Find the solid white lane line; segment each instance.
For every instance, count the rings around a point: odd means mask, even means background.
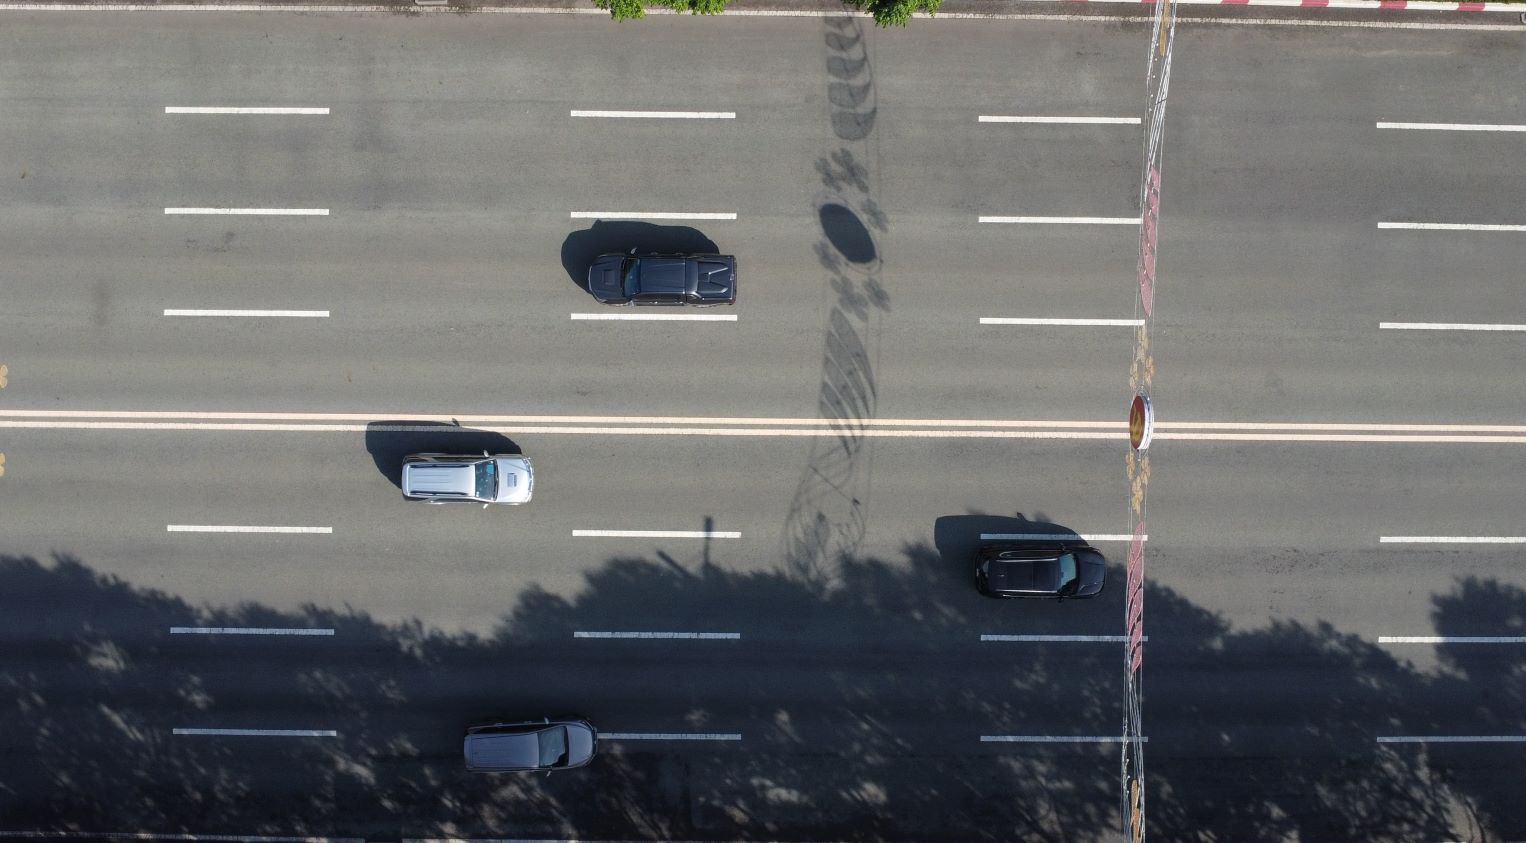
[[[1232,430],[1303,431],[1436,432],[1467,433],[1526,433],[1526,425],[1463,425],[1441,424],[1367,424],[1345,423],[1269,423],[1243,422],[1157,422],[1156,427],[1177,430],[1210,430],[1215,429]]]
[[[1378,640],[1380,644],[1526,644],[1526,636],[1504,636],[1500,637],[1482,636],[1380,636]]]
[[[1375,128],[1382,129],[1456,131],[1511,132],[1526,132],[1526,125],[1502,124],[1431,123],[1407,122],[1388,122],[1378,121]]]
[[[639,639],[684,640],[740,640],[741,633],[719,633],[711,632],[707,633],[687,632],[636,632],[632,631],[620,632],[575,631],[572,637],[580,639]]]
[[[331,628],[266,628],[244,627],[188,627],[174,626],[169,629],[171,634],[217,634],[250,635],[307,636],[335,636],[335,630]]]
[[[1526,743],[1526,735],[1506,735],[1502,736],[1380,736],[1375,739],[1379,743]]]
[[[1064,534],[1042,533],[980,533],[980,540],[985,541],[999,540],[1018,541],[1074,541],[1078,540],[1093,541],[1131,541],[1133,537],[1129,534]],[[1142,536],[1142,540],[1148,540],[1148,534]]]
[[[573,530],[571,534],[575,537],[625,537],[648,538],[740,538],[740,532],[730,531],[686,531],[664,530]]]
[[[980,115],[977,121],[981,123],[1026,123],[1049,124],[1120,124],[1137,125],[1141,124],[1141,117],[1104,117],[1058,116],[1008,115]]]
[[[980,317],[979,323],[985,325],[1037,325],[1060,326],[1122,326],[1139,327],[1144,325],[1144,319],[1066,318],[1018,318],[996,317]]]
[[[735,119],[736,112],[667,111],[600,110],[571,110],[570,116],[577,117],[645,118],[664,119]]]
[[[0,408],[0,418],[93,419],[129,419],[369,422],[389,418],[402,418],[447,424],[552,423],[625,424],[648,425],[672,424],[687,425],[807,426],[838,427],[846,422],[838,419],[798,417],[739,417],[439,414],[403,411],[376,413],[329,413],[216,411],[43,410]],[[1477,433],[1526,433],[1526,425],[1307,423],[1269,422],[1181,422],[1157,421],[1157,428],[1172,430],[1317,431]],[[912,419],[880,418],[855,420],[851,424],[869,427],[894,427],[1061,428],[1098,429],[1124,432],[1126,421],[994,419]],[[387,424],[382,430],[404,432],[439,428]]]
[[[707,740],[722,741],[739,741],[743,738],[740,733],[636,733],[604,732],[600,731],[597,735],[599,739],[608,740],[652,740],[675,741],[703,741]]]
[[[202,525],[183,525],[171,524],[167,526],[167,532],[212,533],[268,533],[291,534],[332,534],[332,527],[287,526]]]
[[[327,318],[331,315],[329,310],[268,310],[246,309],[165,309],[162,314],[167,317],[180,316],[203,317],[274,317],[297,318]]]
[[[638,212],[616,211],[571,211],[571,219],[653,219],[676,220],[737,220],[737,213],[705,212]]]
[[[1473,331],[1526,331],[1526,324],[1482,323],[1439,323],[1417,322],[1379,322],[1380,329],[1397,330],[1450,330]]]
[[[836,427],[845,422],[829,418],[549,415],[497,415],[437,414],[413,412],[358,413],[197,412],[159,411],[16,410],[0,408],[0,417],[43,418],[250,420],[364,422],[387,418],[404,418],[448,424],[535,423],[735,425],[761,426],[766,425]],[[854,420],[855,425],[897,427],[988,427],[1109,429],[1123,431],[1128,423],[1121,421],[907,419],[885,418]],[[1491,431],[1515,430],[1526,434],[1524,425],[1517,427],[1489,427]],[[416,429],[408,426],[386,426],[384,430],[408,431]],[[1354,429],[1373,429],[1364,425],[1352,425]],[[1429,426],[1400,426],[1406,429]]]
[[[323,208],[221,208],[199,207],[184,207],[180,208],[165,208],[165,215],[222,215],[325,216],[329,215],[329,209]]]
[[[0,421],[0,428],[41,429],[114,430],[289,432],[442,432],[439,427],[427,426],[344,424],[281,424],[225,423]],[[833,438],[842,434],[834,429],[654,427],[547,426],[480,426],[475,430],[509,434],[529,434],[676,436],[799,437]],[[870,438],[951,439],[1122,440],[1127,434],[1057,431],[942,430],[884,430],[866,429],[854,434]],[[1466,442],[1491,441],[1480,437],[1461,437]],[[1236,437],[1256,442],[1264,437],[1246,436]],[[1424,438],[1415,441],[1436,441]],[[1518,441],[1503,437],[1503,441]]]
[[[328,115],[331,110],[327,107],[212,107],[166,106],[164,110],[166,114],[236,115]]]
[[[1382,536],[1379,543],[1435,543],[1458,544],[1519,544],[1526,543],[1526,536]]]
[[[1103,743],[1148,742],[1148,737],[1127,738],[1123,736],[1046,736],[1024,735],[982,735],[979,741],[983,743]]]
[[[440,426],[367,424],[167,422],[16,420],[0,419],[0,428],[23,429],[281,432],[442,432]],[[779,437],[838,437],[841,432],[829,427],[805,428],[681,427],[518,425],[480,425],[475,429],[507,434]],[[1181,433],[1157,430],[1155,438],[1189,441],[1297,442],[1413,444],[1526,444],[1526,436],[1484,435],[1316,434],[1247,433]],[[864,428],[854,431],[857,436],[869,438],[942,439],[1077,440],[1119,440],[1127,437],[1124,431],[1019,430],[877,429],[864,421]],[[857,423],[844,421],[836,424],[849,428]]]
[[[1288,434],[1266,433],[1243,434],[1223,433],[1184,433],[1164,432],[1157,430],[1153,438],[1165,440],[1202,441],[1291,442],[1361,443],[1407,443],[1412,444],[1431,443],[1474,444],[1526,444],[1526,436],[1446,435],[1409,435],[1387,434],[1364,435],[1356,434]]]
[[[0,830],[0,838],[59,839],[108,839],[117,840],[126,839],[146,841],[153,840],[186,841],[190,843],[366,843],[365,838],[272,836],[217,834],[138,832],[43,831],[22,831]]]
[[[983,642],[1048,643],[1127,643],[1131,638],[1126,635],[1018,635],[982,634],[979,639]],[[1141,640],[1148,641],[1148,636],[1144,636]]]
[[[981,223],[1023,224],[1075,224],[1098,225],[1137,225],[1141,222],[1139,218],[1093,217],[1031,216],[980,216],[977,220]]]
[[[282,737],[338,737],[337,731],[331,730],[271,729],[234,729],[212,728],[177,728],[173,728],[173,735],[227,736]]]
[[[0,11],[55,12],[220,12],[374,14],[392,14],[398,9],[395,5],[364,4],[348,5],[317,4],[313,5],[233,3],[184,4],[106,3],[96,2],[72,3],[0,3]],[[1203,24],[1323,27],[1342,28],[1520,32],[1519,24],[1483,24],[1321,19],[1190,17],[1177,17],[1182,24]],[[1033,13],[939,12],[934,17],[918,11],[913,17],[932,21],[955,20],[986,20],[1115,23],[1138,23],[1138,15]],[[474,7],[473,13],[498,14],[608,15],[599,8],[513,6],[503,7]],[[726,13],[738,17],[782,17],[819,18],[841,16],[840,12],[813,10],[732,9]],[[1430,2],[1426,0],[1409,0],[1404,8],[1415,11],[1465,11],[1458,2]],[[1328,0],[1328,8],[1372,10],[1382,8],[1378,0]],[[1485,0],[1477,11],[1519,13],[1517,3]],[[410,10],[419,13],[459,12],[459,7],[428,5]],[[1291,0],[1250,0],[1249,5],[1289,6],[1299,4]],[[653,15],[677,15],[685,12],[653,7],[645,13]],[[1182,0],[1187,4],[1221,5],[1222,0]],[[1139,0],[1092,0],[1092,2],[1135,3]],[[867,12],[856,14],[867,19]]]
[[[682,314],[660,313],[571,313],[571,319],[575,321],[700,321],[717,322],[724,321],[735,322],[739,320],[736,314]]]
[[[1378,229],[1435,230],[1460,231],[1526,231],[1526,225],[1516,224],[1475,224],[1441,223],[1387,222],[1378,222]]]

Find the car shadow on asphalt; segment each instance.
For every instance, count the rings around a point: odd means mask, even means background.
[[[595,220],[588,229],[570,233],[564,241],[561,252],[562,264],[570,279],[586,293],[588,268],[596,257],[603,254],[626,253],[634,249],[639,253],[670,253],[703,254],[720,252],[715,242],[696,229],[686,226],[669,226],[637,221],[619,220]]]
[[[522,453],[520,447],[505,435],[491,431],[465,427],[457,423],[428,420],[386,420],[368,423],[365,434],[365,446],[377,468],[392,484],[401,488],[401,468],[403,459],[411,454],[434,453],[474,455],[486,452],[493,455]]]

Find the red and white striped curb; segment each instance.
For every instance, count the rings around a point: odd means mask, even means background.
[[[458,12],[467,9],[477,13],[607,15],[608,11],[594,7],[473,6],[470,2],[447,1],[450,5],[310,4],[273,3],[70,3],[0,2],[0,11],[58,11],[275,12],[341,13]],[[1435,12],[1496,12],[1521,13],[1526,23],[1526,3],[1485,0],[1446,2],[1435,0],[1175,0],[1179,5],[1240,6],[1366,10],[1401,10]],[[838,17],[854,13],[846,11],[733,9],[722,13],[729,17]],[[930,15],[915,13],[916,18],[971,19],[988,19],[1050,17],[996,12],[949,12]],[[1066,4],[1152,6],[1157,0],[1063,0]],[[664,8],[648,8],[647,15],[687,14]],[[1052,0],[1021,0],[1025,2],[1056,2]]]

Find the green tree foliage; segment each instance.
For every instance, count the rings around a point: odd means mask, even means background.
[[[914,12],[922,11],[930,15],[935,14],[941,4],[941,0],[843,0],[846,4],[868,12],[873,18],[878,26],[885,27],[893,25],[904,27]]]
[[[614,20],[639,19],[645,17],[645,7],[647,3],[693,14],[717,14],[723,11],[729,0],[593,0],[598,7],[609,11]],[[943,0],[844,0],[845,4],[869,13],[879,26],[905,26],[912,14],[919,11],[934,15]]]
[[[673,9],[680,12],[688,11],[692,14],[716,14],[724,10],[727,0],[651,0],[652,4]],[[595,0],[595,4],[600,8],[608,10],[614,20],[638,19],[645,16],[643,0]]]

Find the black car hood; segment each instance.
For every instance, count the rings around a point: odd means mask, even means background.
[[[736,300],[736,265],[734,256],[725,255],[698,258],[695,291],[701,299],[706,301],[727,302]]]
[[[601,302],[625,301],[622,287],[621,266],[625,256],[616,254],[598,256],[590,266],[588,272],[588,291]]]
[[[1076,597],[1089,597],[1094,596],[1102,591],[1105,579],[1105,564],[1100,557],[1095,559],[1083,556],[1080,561],[1080,566],[1078,576],[1079,581],[1076,593]]]

